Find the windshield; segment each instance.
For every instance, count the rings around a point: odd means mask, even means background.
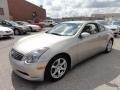
[[[56,35],[65,36],[70,36],[75,35],[82,25],[83,24],[77,23],[63,23],[61,24],[60,24],[54,27],[50,30],[45,33],[47,33]]]
[[[114,22],[111,24],[116,25],[120,25],[120,22],[116,21],[118,22]]]
[[[16,22],[12,21],[6,21],[9,23],[15,26],[19,26],[18,25]]]
[[[18,21],[16,22],[20,25],[29,25],[29,23],[27,22]]]

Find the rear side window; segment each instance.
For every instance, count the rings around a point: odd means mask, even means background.
[[[101,32],[105,31],[105,27],[104,26],[99,24],[99,28],[100,32]]]

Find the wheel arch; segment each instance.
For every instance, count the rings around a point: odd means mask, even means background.
[[[72,69],[71,68],[71,58],[69,54],[64,52],[60,53],[59,53],[53,56],[47,64],[46,68],[45,69],[44,76],[44,80],[47,80],[47,73],[46,73],[49,66],[49,64],[53,58],[60,56],[63,56],[67,58],[68,62],[68,70]]]
[[[71,58],[69,54],[64,52],[60,53],[59,53],[53,56],[48,63],[54,58],[60,56],[66,57],[68,61],[69,67],[70,70],[71,66]]]

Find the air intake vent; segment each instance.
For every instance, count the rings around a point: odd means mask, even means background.
[[[21,61],[24,56],[24,55],[20,53],[13,49],[11,51],[11,56],[15,59]]]

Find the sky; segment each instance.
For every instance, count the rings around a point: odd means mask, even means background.
[[[74,17],[81,16],[90,16],[94,13],[119,13],[120,11],[120,0],[26,0],[33,3],[39,6],[42,5],[43,5],[43,8],[45,8],[47,13],[47,16],[50,17],[56,18],[67,17],[72,17],[76,16]]]

